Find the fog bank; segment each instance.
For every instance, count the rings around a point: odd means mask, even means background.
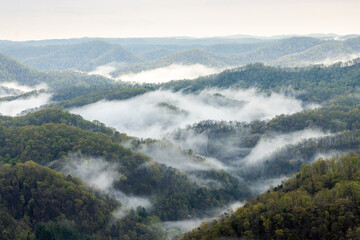
[[[44,83],[33,86],[31,86],[23,85],[17,82],[0,82],[0,98],[5,97],[11,96],[15,96],[28,92],[36,90],[45,89],[46,89],[49,87]]]
[[[208,214],[212,216],[210,216],[205,218],[199,218],[180,221],[171,221],[163,222],[164,227],[169,230],[172,229],[176,229],[180,231],[180,233],[184,233],[192,230],[198,227],[204,222],[208,222],[216,219],[220,216],[227,213],[235,211],[240,207],[241,207],[246,203],[242,202],[234,202],[230,204],[223,207],[223,208],[212,211],[213,212]]]
[[[203,76],[218,73],[225,69],[220,69],[212,68],[199,64],[190,65],[186,65],[172,64],[172,65],[165,67],[158,68],[137,73],[132,73],[118,76],[116,79],[120,80],[125,81],[140,83],[161,83],[168,82],[172,80],[190,79],[194,79]]]
[[[295,144],[307,139],[312,138],[318,138],[330,135],[329,133],[325,133],[319,130],[313,129],[306,129],[304,130],[298,131],[286,134],[274,135],[266,137],[267,138],[263,137],[251,151],[249,155],[247,155],[244,159],[240,160],[241,164],[245,163],[251,165],[262,163],[264,161],[283,147],[289,144]]]
[[[180,148],[180,146],[171,143],[165,140],[154,143],[148,145],[142,144],[137,150],[148,156],[152,157],[156,162],[164,164],[171,167],[176,168],[182,171],[188,172],[195,171],[205,171],[214,169],[221,170],[226,170],[227,168],[225,165],[216,159],[212,158],[206,158],[199,155],[195,155],[184,150]]]
[[[270,119],[279,114],[292,114],[300,111],[304,109],[300,101],[292,97],[287,97],[281,94],[275,93],[268,95],[260,93],[253,89],[245,90],[205,90],[196,94],[184,94],[180,92],[175,92],[159,90],[152,92],[126,100],[108,101],[102,100],[98,102],[84,106],[70,109],[70,112],[80,115],[89,120],[98,120],[116,129],[129,135],[145,138],[155,138],[159,139],[163,137],[168,133],[191,124],[205,120],[245,121],[247,122],[258,119],[263,120]]]
[[[100,75],[108,78],[112,78],[112,77],[111,73],[115,71],[117,69],[114,65],[110,64],[106,64],[108,65],[104,65],[96,67],[94,71],[88,72],[89,75]]]
[[[0,101],[0,114],[5,115],[11,116],[15,116],[25,110],[34,108],[39,107],[50,102],[51,96],[51,94],[43,93],[38,95],[34,95],[24,98],[19,98],[14,100],[8,101]]]
[[[111,195],[127,208],[132,208],[136,209],[136,207],[141,206],[148,209],[152,206],[148,199],[140,197],[126,195],[126,194],[120,191],[113,188],[113,183],[116,181],[121,181],[122,176],[117,169],[120,167],[115,164],[107,162],[100,158],[95,158],[80,156],[70,155],[69,157],[71,160],[66,163],[61,170],[63,172],[79,178],[88,184]],[[121,212],[122,212],[121,216],[126,215],[124,208],[122,208]]]

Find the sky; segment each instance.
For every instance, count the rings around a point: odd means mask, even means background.
[[[222,0],[84,0],[0,0],[0,40],[29,40],[86,37],[156,37],[185,36],[198,37],[225,36],[241,34],[263,36],[290,34],[335,33],[342,35],[349,34],[359,34],[360,10],[360,0]]]

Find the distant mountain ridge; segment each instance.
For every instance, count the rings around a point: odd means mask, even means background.
[[[10,82],[14,81],[24,85],[33,86],[42,83],[46,83],[50,87],[55,88],[59,88],[63,87],[76,85],[77,86],[85,86],[103,84],[111,84],[114,82],[112,80],[99,76],[92,76],[82,73],[75,72],[71,71],[61,72],[44,72],[32,69],[3,54],[0,54],[0,82]]]
[[[2,51],[6,54],[9,54],[23,63],[36,69],[45,70],[77,70],[87,72],[93,70],[96,66],[100,66],[112,62],[122,62],[131,63],[139,61],[140,59],[124,49],[120,46],[100,41],[90,41],[85,43],[70,45],[62,45],[44,46],[32,47],[26,46],[18,48],[12,49]]]
[[[318,45],[316,45],[301,52],[296,53],[284,56],[279,58],[274,61],[274,64],[283,65],[305,65],[313,63],[332,63],[338,61],[347,61],[360,56],[360,37],[354,38],[344,41],[328,41]]]
[[[113,75],[115,77],[120,74],[131,72],[139,72],[175,64],[189,65],[194,64],[200,64],[210,67],[237,67],[251,63],[260,62],[272,65],[289,66],[302,66],[317,63],[340,60],[346,61],[360,55],[360,37],[356,35],[342,36],[326,35],[294,36],[282,36],[271,38],[220,37],[216,38],[152,38],[116,39],[90,38],[59,40],[47,40],[41,41],[19,42],[0,41],[0,52],[4,53],[31,67],[41,70],[77,70],[87,72],[94,71],[98,66],[110,65],[115,67]]]

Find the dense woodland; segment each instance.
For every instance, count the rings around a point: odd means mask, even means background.
[[[202,77],[194,81],[188,80],[176,81],[172,81],[168,83],[164,83],[162,87],[166,89],[171,89],[177,91],[184,89],[188,92],[192,92],[202,90],[206,88],[227,88],[231,87],[242,88],[256,88],[265,91],[282,91],[286,93],[295,95],[297,98],[306,102],[325,103],[331,100],[333,101],[342,96],[358,93],[359,84],[360,66],[359,58],[345,64],[340,63],[329,66],[318,65],[301,68],[287,68],[266,66],[260,63],[251,64],[244,67],[227,70],[219,74],[206,77]]]
[[[219,219],[209,223],[203,223],[201,227],[184,236],[183,239],[222,239],[220,237],[254,239],[360,239],[360,211],[359,206],[360,202],[360,156],[357,152],[335,159],[326,160],[320,159],[311,165],[303,165],[301,171],[291,178],[275,188],[248,201],[245,206],[240,208],[233,213],[223,215]]]
[[[157,217],[147,215],[142,208],[131,211],[127,217],[121,220],[116,218],[116,210],[122,206],[119,202],[101,192],[97,192],[90,188],[79,179],[75,178],[70,175],[66,176],[60,173],[29,161],[24,164],[20,163],[13,165],[2,163],[0,167],[0,191],[1,195],[0,202],[0,238],[5,240],[24,239],[54,240],[77,239],[91,240],[96,239],[160,239],[164,234],[163,229],[153,226],[160,221]]]

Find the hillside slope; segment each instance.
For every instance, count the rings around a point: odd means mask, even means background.
[[[107,83],[112,85],[113,81],[109,79],[99,76],[89,76],[89,75],[76,72],[43,72],[32,69],[20,63],[13,59],[2,54],[0,54],[0,82],[10,82],[14,81],[24,85],[33,86],[38,84],[45,83],[52,88],[59,88],[69,86],[84,86],[104,84]]]
[[[240,238],[253,239],[360,239],[360,211],[359,207],[360,201],[360,154],[354,152],[338,159],[320,160],[311,165],[303,165],[302,170],[292,178],[284,182],[279,186],[255,198],[248,201],[245,205],[229,215],[225,214],[219,220],[208,223],[203,223],[201,227],[184,236],[183,240]]]

